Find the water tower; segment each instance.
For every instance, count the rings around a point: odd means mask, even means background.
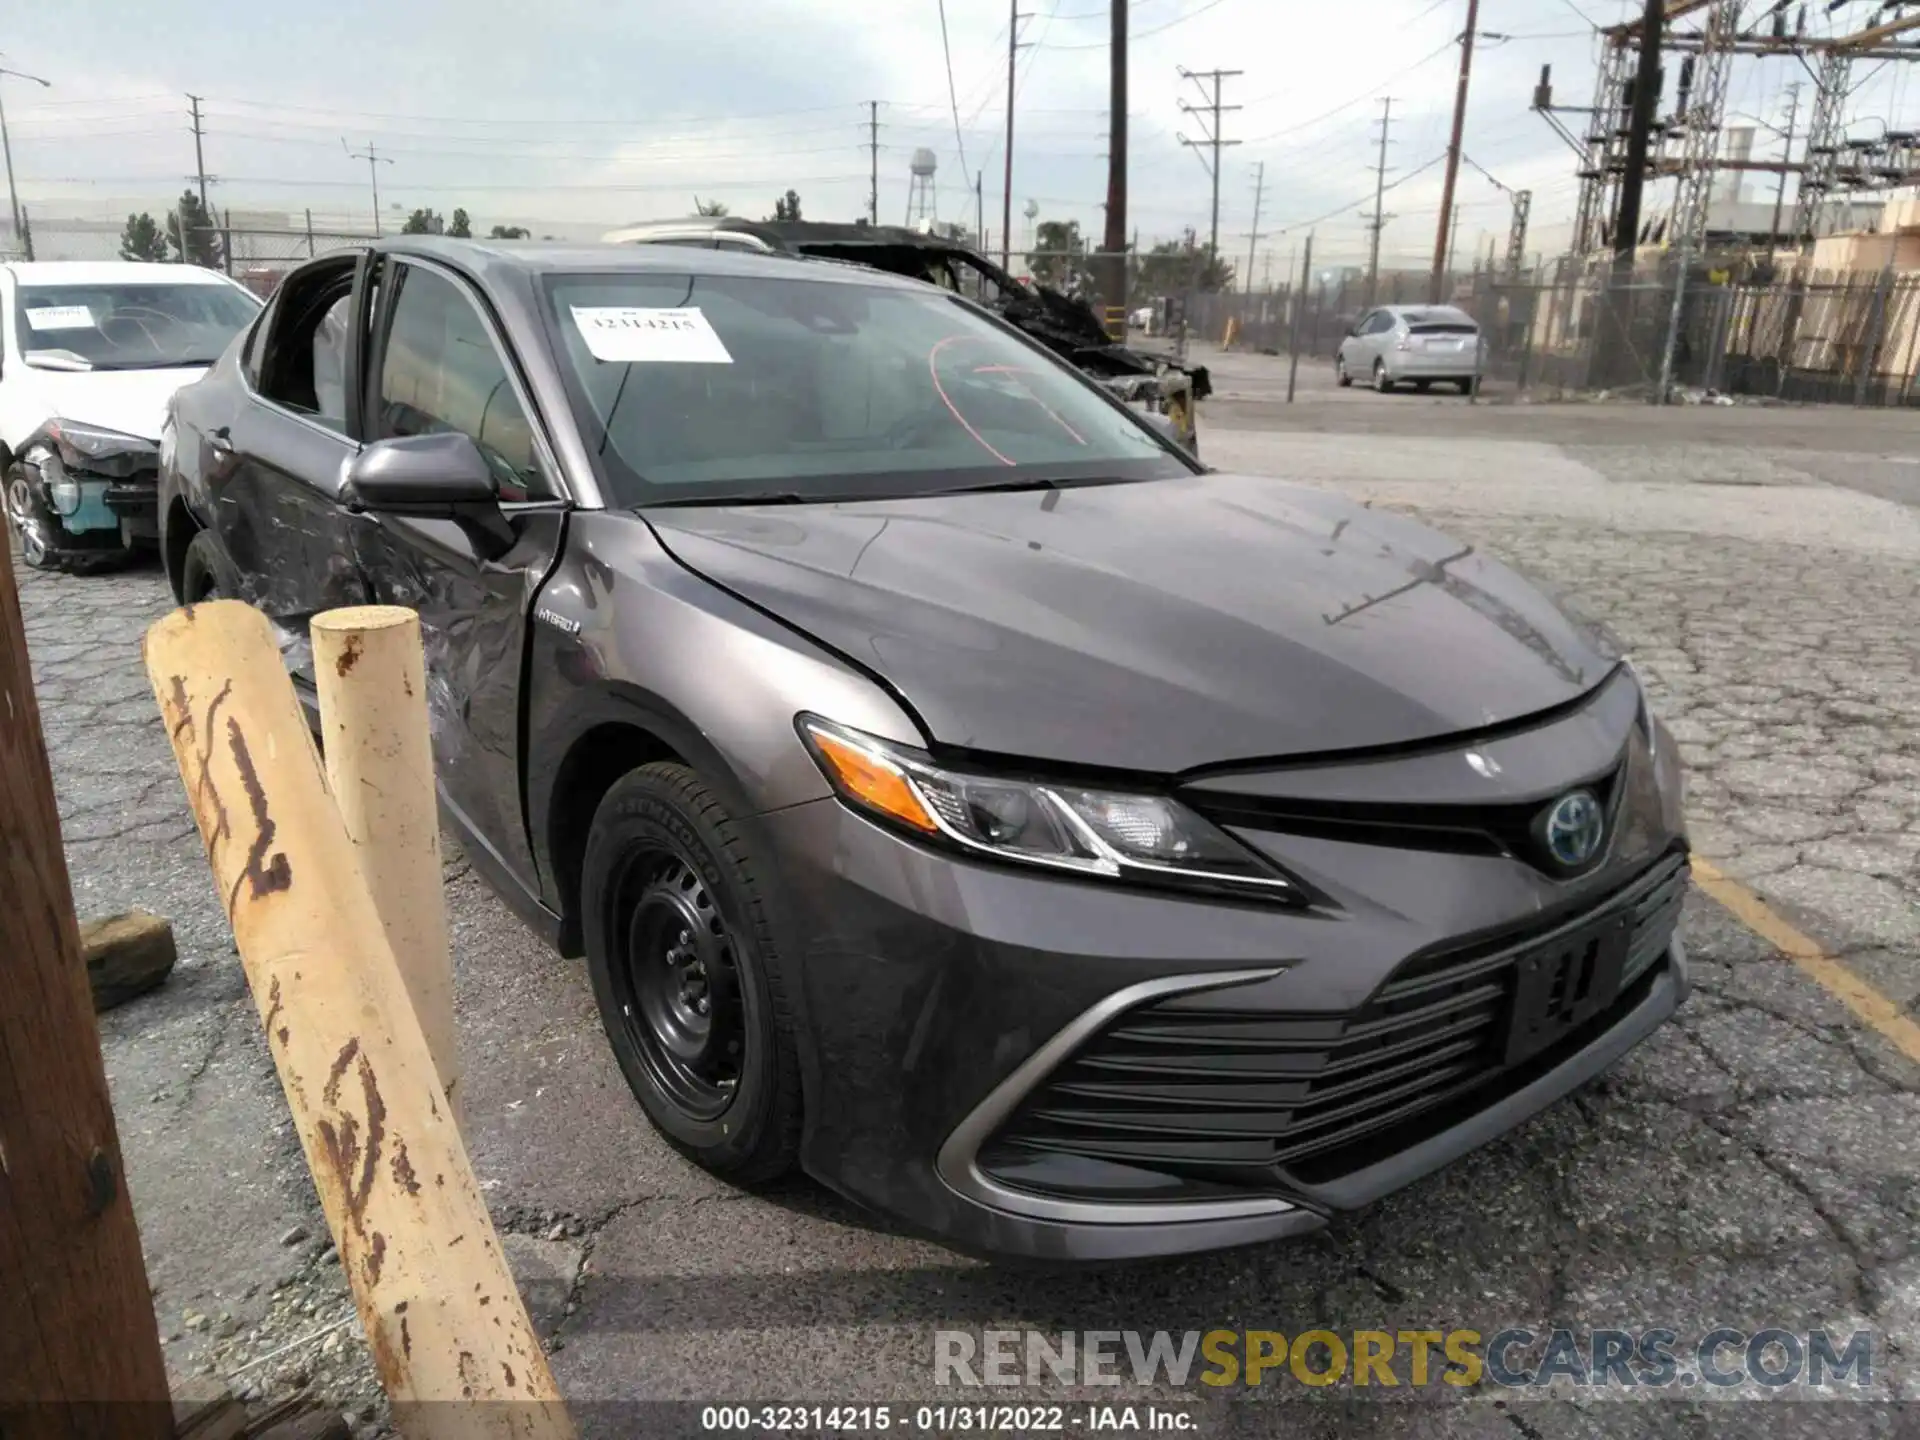
[[[937,212],[935,181],[937,157],[931,149],[921,146],[913,152],[910,163],[910,188],[907,211],[907,225],[930,225],[935,221]]]

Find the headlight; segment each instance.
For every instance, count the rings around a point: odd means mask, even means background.
[[[123,454],[157,454],[157,447],[154,441],[80,422],[56,418],[44,427],[44,432],[57,448],[63,461],[73,468],[88,469],[88,462]]]
[[[1629,657],[1623,657],[1620,664],[1633,681],[1638,697],[1637,721],[1642,731],[1651,743],[1655,735],[1654,718],[1644,677]]]
[[[1173,798],[1001,778],[952,770],[921,753],[810,715],[800,715],[797,724],[804,742],[841,799],[853,808],[936,843],[1002,859],[1108,879],[1254,894],[1299,905],[1308,901],[1306,889]]]

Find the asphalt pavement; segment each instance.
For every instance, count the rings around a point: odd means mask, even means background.
[[[716,1184],[653,1137],[606,1052],[582,966],[547,954],[454,856],[447,865],[472,1156],[563,1389],[592,1433],[698,1433],[699,1413],[646,1409],[649,1402],[1064,1401],[1064,1433],[1094,1429],[1087,1405],[1157,1402],[1211,1434],[1634,1435],[1911,1433],[1920,1399],[1920,1067],[1888,1023],[1867,1024],[1804,955],[1797,962],[1703,893],[1690,898],[1683,929],[1699,987],[1679,1018],[1597,1083],[1451,1168],[1306,1241],[1147,1265],[1067,1272],[984,1264],[883,1226],[805,1180],[752,1196]],[[1920,522],[1920,418],[1868,412],[1499,404],[1333,392],[1323,366],[1304,370],[1300,404],[1284,405],[1285,360],[1223,355],[1200,422],[1207,459],[1403,507],[1525,569],[1629,645],[1686,749],[1699,851],[1901,1016],[1920,1001]],[[304,1383],[373,1431],[385,1423],[359,1334],[139,661],[138,636],[169,605],[155,567],[74,579],[21,572],[22,600],[81,916],[141,905],[173,919],[182,963],[165,988],[102,1018],[102,1039],[170,1365],[271,1393]],[[1064,1331],[1546,1331],[1672,1329],[1684,1346],[1712,1329],[1873,1332],[1871,1379],[1830,1388],[1702,1387],[1310,1387],[1276,1371],[1260,1389],[1165,1383],[970,1390],[934,1384],[935,1332]]]

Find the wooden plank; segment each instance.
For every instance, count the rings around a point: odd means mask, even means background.
[[[266,618],[242,602],[218,601],[174,612],[151,627],[144,642],[146,664],[290,1108],[395,1421],[409,1437],[568,1437],[572,1427],[504,1258],[457,1128],[442,1098],[433,1060]]]
[[[131,1437],[171,1436],[171,1406],[149,1285],[123,1167],[80,940],[8,543],[0,543],[0,897],[0,1131],[0,1433],[11,1439],[81,1433]],[[85,1414],[70,1407],[88,1402],[116,1402],[111,1409]]]
[[[421,630],[417,613],[401,606],[365,606],[332,610],[316,616],[310,626],[328,782],[338,811],[352,840],[457,1125],[461,1115],[452,976]]]

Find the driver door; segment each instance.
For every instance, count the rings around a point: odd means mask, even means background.
[[[383,515],[352,515],[350,532],[355,562],[375,602],[410,607],[420,614],[427,670],[429,711],[442,803],[474,860],[533,895],[538,887],[523,808],[521,705],[527,662],[527,625],[534,597],[556,560],[568,504],[550,443],[503,331],[476,287],[452,269],[423,259],[382,256],[379,304],[365,367],[365,440],[457,430],[473,439],[494,470],[502,508],[518,538],[512,549],[496,560],[483,557],[463,530],[450,521]]]

